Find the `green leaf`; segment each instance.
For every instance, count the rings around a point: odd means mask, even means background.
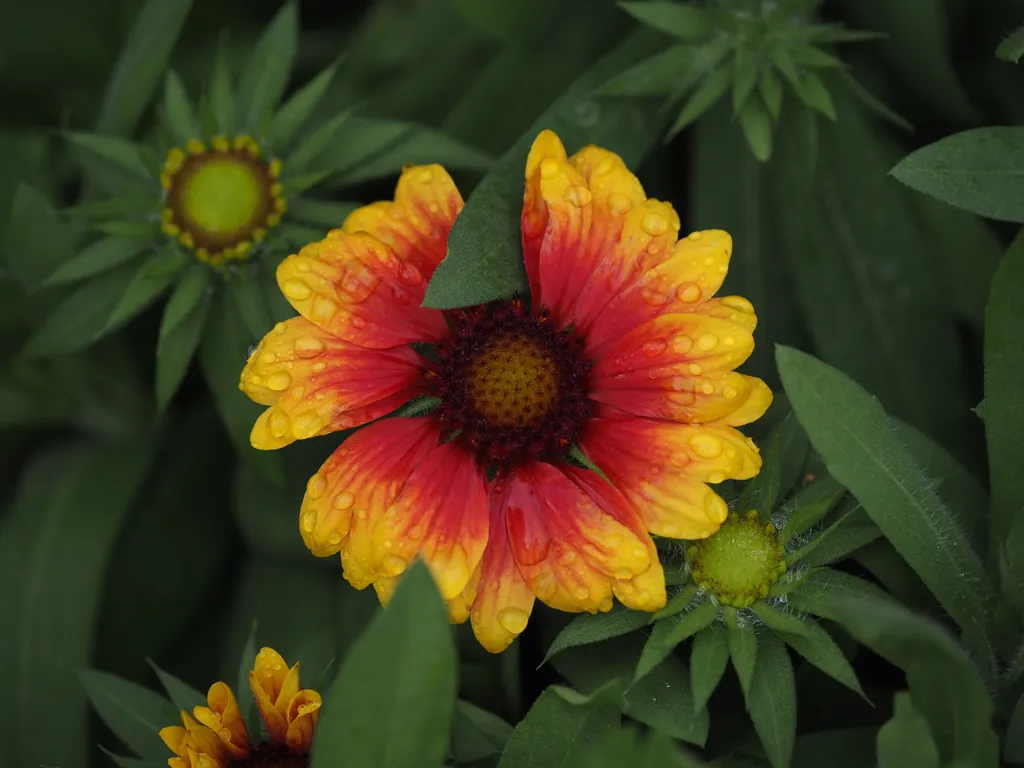
[[[238,313],[242,319],[249,334],[255,339],[260,339],[271,330],[273,324],[263,295],[248,265],[243,265],[229,279],[227,285],[227,293],[229,301],[233,302]]]
[[[638,97],[665,95],[687,91],[697,82],[702,74],[695,66],[696,61],[709,46],[695,47],[691,45],[676,44],[616,74],[598,87],[596,93],[600,95],[622,97]]]
[[[763,99],[773,120],[778,120],[781,110],[783,95],[783,91],[782,86],[773,68],[769,67],[762,68],[758,87],[759,92]]]
[[[683,40],[693,40],[705,37],[714,32],[716,28],[713,18],[704,10],[694,6],[668,2],[619,2],[619,6],[643,24]]]
[[[382,768],[440,768],[446,750],[456,694],[456,655],[446,610],[426,566],[419,561],[405,573],[387,609],[373,621],[350,652],[333,685],[323,698],[327,702],[320,720],[310,766],[316,768],[343,765],[370,765]]]
[[[261,339],[249,333],[233,302],[222,293],[213,302],[199,349],[199,362],[222,420],[240,456],[269,481],[278,486],[284,486],[284,472],[279,452],[258,451],[250,446],[249,433],[264,407],[251,401],[239,390],[238,381],[246,360],[249,347]]]
[[[8,254],[8,264],[12,273],[25,288],[31,290],[39,287],[47,277],[74,258],[73,235],[69,228],[62,222],[46,197],[33,187],[21,184],[17,189],[13,198],[4,246]]]
[[[781,423],[772,430],[764,451],[762,467],[757,476],[746,484],[737,504],[737,509],[742,512],[755,509],[762,519],[768,519],[779,500],[781,494],[788,490],[797,479],[809,446],[807,435],[794,415],[789,412]]]
[[[187,264],[187,256],[176,248],[156,255],[141,266],[126,288],[122,297],[111,313],[100,335],[112,332],[148,307],[174,280],[178,273]]]
[[[101,335],[113,310],[121,300],[138,269],[133,264],[127,263],[84,283],[61,301],[29,339],[23,351],[28,356],[50,356],[64,354],[82,349],[88,346]]]
[[[111,269],[137,257],[145,251],[153,242],[152,238],[128,238],[117,236],[106,236],[95,241],[55,269],[43,282],[43,287],[51,287],[80,281]]]
[[[151,180],[153,176],[143,159],[139,146],[130,141],[113,136],[94,133],[69,133],[65,135],[70,142],[118,168],[140,179]]]
[[[351,110],[347,110],[336,115],[331,119],[316,129],[291,155],[286,158],[284,166],[289,172],[302,172],[315,164],[319,167],[321,163],[317,162],[328,149],[339,141],[339,137],[346,121],[350,118]]]
[[[913,125],[866,89],[849,71],[844,70],[841,74],[850,93],[863,105],[876,115],[906,131],[914,131]]]
[[[687,577],[685,581],[687,582],[683,588],[675,592],[667,601],[666,606],[654,613],[651,622],[676,615],[689,607],[695,596],[699,592],[701,588]]]
[[[164,697],[130,681],[101,671],[86,669],[80,672],[79,676],[91,704],[103,721],[123,743],[144,758],[157,760],[166,758],[168,750],[158,734],[163,727],[181,724],[177,707]]]
[[[893,602],[876,602],[863,599],[847,599],[840,606],[841,623],[853,637],[904,671],[907,678],[914,707],[927,721],[938,745],[942,763],[996,767],[998,763],[998,741],[991,725],[993,704],[973,663],[957,642],[941,627]]]
[[[1007,724],[1003,749],[1003,757],[1005,761],[1015,765],[1024,764],[1024,695],[1021,695],[1011,713]]]
[[[152,458],[152,443],[134,441],[113,445],[85,440],[54,445],[29,458],[0,526],[0,625],[8,629],[0,633],[0,672],[8,684],[10,706],[0,722],[6,764],[21,766],[40,765],[83,766],[88,761],[89,713],[85,693],[75,675],[93,659],[95,618],[100,613],[105,574],[126,513]],[[152,754],[166,759],[166,751],[154,735]]]
[[[104,96],[96,126],[96,131],[121,136],[131,135],[160,82],[177,39],[193,4],[193,0],[146,0],[124,45]]]
[[[572,702],[559,693],[557,687],[549,687],[536,699],[525,718],[514,728],[497,768],[561,768],[581,750],[583,746],[618,724],[620,717],[618,704],[606,696]]]
[[[670,139],[694,122],[717,102],[724,95],[730,84],[730,74],[727,68],[721,67],[714,70],[708,75],[682,108],[668,133],[667,138]]]
[[[805,104],[826,116],[831,120],[836,121],[836,112],[835,105],[830,94],[818,76],[811,72],[805,72],[800,78],[797,94]]]
[[[741,47],[736,53],[734,59],[734,67],[732,87],[732,99],[733,113],[738,114],[756,87],[761,68],[757,59],[753,57]]]
[[[240,464],[233,481],[232,512],[242,537],[249,550],[262,556],[305,561],[310,555],[300,537],[294,536],[296,503],[300,501],[295,494],[269,484],[258,476],[250,466]]]
[[[144,760],[121,756],[111,752],[102,745],[97,745],[102,752],[119,768],[163,768],[165,763],[161,761],[149,760]]]
[[[710,626],[718,616],[718,605],[710,600],[705,600],[691,610],[683,614],[660,620],[655,624],[651,635],[645,645],[634,676],[634,681],[639,680],[649,673],[670,656],[676,647],[687,638]]]
[[[456,763],[465,764],[500,755],[513,730],[512,726],[499,717],[462,699],[456,701],[453,720],[452,753]]]
[[[773,768],[789,768],[796,732],[796,689],[791,660],[784,644],[774,635],[768,632],[758,643],[756,665],[748,688],[745,692],[747,708],[759,738]]]
[[[196,706],[207,706],[207,700],[205,696],[177,677],[165,671],[152,661],[148,660],[150,665],[157,675],[175,708],[179,710],[185,710],[191,713]]]
[[[1024,235],[1018,235],[1007,252],[993,280],[986,316],[985,337],[985,419],[991,493],[992,497],[989,519],[989,547],[996,560],[1005,564],[1007,583],[1020,582],[1024,575],[1024,552],[1011,548],[1021,540],[1011,534],[1024,530],[1024,512],[1019,483],[1021,461],[1024,457],[1021,441],[1024,428],[1024,353],[1018,340],[1024,318]]]
[[[805,533],[816,525],[837,506],[846,493],[846,489],[831,476],[825,475],[797,493],[788,505],[793,507],[780,534],[781,543],[785,544],[794,536]]]
[[[278,12],[261,35],[243,74],[237,90],[238,107],[242,117],[243,130],[256,135],[261,134],[264,120],[269,117],[285,90],[297,49],[299,32],[297,7],[294,2],[288,2]]]
[[[1024,126],[994,126],[967,130],[939,140],[907,155],[890,171],[894,177],[911,188],[952,205],[992,219],[1024,223]]]
[[[175,142],[183,147],[191,139],[201,139],[200,127],[195,112],[184,85],[178,75],[173,71],[169,71],[166,76],[163,106],[165,122]]]
[[[762,102],[760,95],[755,95],[746,99],[739,111],[739,121],[749,146],[756,159],[761,162],[769,161],[772,153],[773,131],[772,118]]]
[[[557,654],[568,649],[590,644],[627,634],[646,626],[650,620],[650,616],[645,613],[628,609],[617,602],[608,613],[588,614],[581,614],[573,618],[558,634],[547,651],[541,665],[545,663]]]
[[[724,610],[727,626],[727,642],[731,660],[745,694],[749,693],[755,669],[755,664],[757,656],[758,640],[755,630],[748,620],[731,608],[727,607]]]
[[[672,655],[639,680],[635,680],[625,693],[625,713],[632,718],[656,731],[704,747],[709,731],[709,720],[706,710],[696,708],[692,697],[690,677],[685,663]]]
[[[160,333],[161,337],[171,332],[190,315],[203,296],[212,290],[211,281],[211,272],[207,266],[199,262],[194,262],[185,269],[169,299],[165,307]]]
[[[965,542],[954,518],[910,453],[893,437],[891,424],[877,400],[840,372],[795,349],[780,347],[777,351],[778,366],[792,407],[835,478],[852,491],[884,534],[924,580],[946,610],[962,626],[987,626],[998,598],[981,561]]]
[[[790,52],[795,63],[811,68],[844,68],[846,65],[839,59],[813,45],[799,44],[792,47]]]
[[[786,556],[786,562],[791,565],[799,565],[803,567],[817,567],[838,562],[854,552],[880,538],[883,534],[859,504],[855,504],[851,499],[848,511],[844,512],[830,526],[819,532],[806,544]]]
[[[103,222],[95,224],[95,230],[108,235],[127,238],[146,238],[153,243],[160,235],[160,225],[155,221],[123,220]]]
[[[894,715],[879,731],[877,739],[878,749],[878,768],[902,768],[909,766],[924,768],[940,768],[939,752],[926,720],[914,708],[909,693],[899,691],[894,698]]]
[[[298,133],[309,119],[330,85],[338,68],[338,62],[328,67],[286,101],[274,115],[267,131],[267,143],[278,155]]]
[[[650,111],[637,116],[637,104],[614,103],[601,106],[597,120],[581,119],[580,105],[589,104],[590,93],[595,86],[648,51],[648,35],[634,33],[622,44],[591,67],[507,152],[477,186],[453,227],[448,242],[448,254],[435,271],[427,290],[424,306],[436,308],[451,308],[485,302],[528,290],[520,246],[523,170],[528,149],[542,127],[555,130],[570,149],[592,143],[620,153],[627,164],[636,164],[661,134],[661,118]],[[634,117],[623,119],[627,113]]]
[[[804,658],[823,672],[862,697],[866,698],[855,673],[841,650],[826,630],[817,623],[794,614],[781,611],[764,602],[757,602],[751,607],[755,614],[771,629],[778,633],[781,638]]]
[[[847,615],[840,610],[844,601],[850,599],[859,599],[870,600],[881,603],[893,601],[891,597],[877,586],[865,580],[840,571],[822,570],[810,573],[789,595],[788,605],[793,609],[838,622]]]
[[[330,229],[339,228],[350,213],[359,208],[362,204],[355,202],[324,200],[305,197],[297,197],[288,202],[288,213],[290,217],[306,223]]]
[[[250,625],[250,629],[238,658],[236,681],[234,691],[240,711],[249,723],[252,732],[258,732],[260,716],[256,714],[255,697],[249,682],[249,672],[254,669],[257,652],[256,636],[258,627],[258,620],[253,618]],[[256,723],[255,729],[251,726]]]
[[[437,407],[442,402],[440,398],[426,395],[421,395],[415,397],[388,415],[394,417],[410,418],[423,416],[434,411]]]
[[[155,394],[158,408],[164,412],[172,400],[187,372],[202,337],[210,304],[210,300],[201,300],[190,307],[184,317],[172,323],[178,311],[177,306],[172,313],[171,302],[178,297],[182,290],[188,290],[190,286],[186,280],[180,281],[170,302],[165,307],[156,354]]]
[[[690,665],[691,687],[695,710],[703,709],[714,692],[725,671],[730,655],[727,635],[725,631],[710,627],[695,635],[691,651]]]
[[[216,60],[210,87],[210,108],[216,128],[222,135],[229,136],[236,134],[236,103],[235,96],[232,86],[232,79],[228,55],[226,34],[222,34],[217,49]]]
[[[995,56],[1001,60],[1014,63],[1018,63],[1021,57],[1024,56],[1024,27],[1020,27],[1009,35],[1000,43],[995,52]]]

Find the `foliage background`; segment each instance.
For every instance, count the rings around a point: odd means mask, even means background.
[[[89,709],[77,672],[88,666],[156,687],[151,661],[201,689],[216,679],[233,679],[254,618],[260,640],[315,671],[343,655],[377,608],[372,591],[356,593],[343,582],[336,561],[315,561],[300,543],[295,519],[305,480],[339,438],[321,438],[284,450],[287,487],[276,488],[236,455],[199,374],[193,370],[167,415],[157,418],[151,396],[159,310],[151,310],[123,331],[82,353],[46,361],[26,373],[16,360],[20,347],[49,307],[47,298],[22,293],[8,273],[0,283],[0,428],[0,671],[9,691],[0,707],[0,738],[19,765],[102,766],[110,759],[93,744],[118,744]],[[930,436],[979,478],[986,475],[983,422],[970,410],[982,399],[982,324],[990,279],[1015,230],[945,206],[900,185],[886,173],[907,152],[967,127],[1024,123],[1024,71],[991,55],[998,42],[1024,18],[1024,0],[828,0],[820,15],[888,37],[843,47],[842,55],[863,85],[915,126],[913,133],[884,122],[837,89],[837,122],[819,119],[814,193],[802,193],[800,171],[811,145],[797,122],[783,117],[770,163],[754,160],[724,100],[671,142],[655,146],[638,170],[649,195],[671,201],[683,217],[683,231],[716,226],[731,231],[737,247],[725,291],[750,297],[759,313],[758,347],[746,370],[780,386],[773,355],[776,342],[809,350],[877,395],[889,412]],[[356,104],[365,114],[427,124],[493,157],[500,156],[575,79],[637,26],[632,18],[607,0],[376,0],[345,3],[302,1],[301,42],[292,84],[303,83],[343,54],[345,59],[319,110],[325,118]],[[20,182],[31,183],[59,207],[74,201],[81,179],[58,129],[92,129],[117,55],[142,5],[141,0],[34,0],[0,5],[0,211],[8,210]],[[459,696],[516,724],[548,684],[564,680],[552,665],[538,666],[567,617],[540,610],[522,640],[498,658],[479,650],[466,626],[458,629]],[[875,709],[815,671],[800,668],[796,766],[814,735],[839,729],[871,734],[892,715],[892,692],[904,687],[900,671],[864,652],[854,663]],[[233,61],[243,62],[280,4],[271,0],[231,3],[197,1],[173,51],[172,64],[194,94],[208,76],[224,27]],[[880,580],[913,608],[941,614],[924,585],[882,540],[872,555],[846,561],[844,569]],[[734,680],[714,700],[711,745],[753,739]],[[390,198],[393,176],[345,190],[346,200]],[[458,173],[465,197],[481,175]]]

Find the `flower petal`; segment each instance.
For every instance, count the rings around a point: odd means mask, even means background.
[[[346,218],[343,227],[346,232],[362,232],[372,235],[392,248],[402,262],[414,266],[428,281],[436,266],[446,256],[448,234],[463,205],[462,197],[447,171],[439,165],[405,167],[397,185],[394,202],[384,201],[374,203],[356,210]]]
[[[719,229],[692,233],[677,242],[664,259],[651,258],[644,271],[639,271],[629,284],[623,286],[608,302],[589,330],[587,341],[591,354],[597,355],[624,334],[661,315],[698,312],[719,289],[726,275],[732,251],[732,237]],[[720,299],[735,310],[713,315],[728,318],[734,314],[748,314],[756,320],[750,303],[743,298]]]
[[[194,708],[193,715],[201,723],[215,732],[231,754],[232,758],[238,760],[247,759],[251,752],[251,743],[245,722],[230,687],[221,681],[210,686],[207,696],[208,707],[198,706]]]
[[[254,425],[251,435],[252,446],[263,450],[280,448],[294,441],[360,425],[388,413],[421,391],[422,361],[412,349],[406,346],[389,349],[368,349],[343,341],[300,316],[278,324],[264,338],[250,357],[241,375],[239,386],[252,400],[272,407],[263,413]]]
[[[285,740],[286,746],[293,752],[300,754],[306,754],[310,750],[322,703],[321,695],[314,690],[302,689],[294,696],[288,706],[286,717],[288,723]]]
[[[705,538],[716,531],[729,512],[725,502],[706,485],[730,479],[747,479],[757,474],[761,465],[760,456],[753,442],[731,427],[718,425],[691,426],[604,412],[589,421],[578,443],[586,456],[599,466],[639,513],[649,531],[659,536],[688,539]]]
[[[733,369],[749,357],[754,344],[749,325],[704,314],[691,313],[660,316],[631,331],[607,348],[597,362],[592,375],[591,398],[636,415],[693,423],[702,423],[724,419],[748,403],[758,390],[768,391],[760,380],[734,373]],[[756,403],[764,402],[764,394],[756,394]],[[765,408],[771,402],[769,393]]]
[[[322,241],[305,246],[301,251],[286,258],[277,268],[277,280],[284,296],[300,314],[326,331],[347,341],[367,348],[382,349],[416,341],[437,342],[449,333],[441,311],[420,307],[426,289],[427,277],[413,262],[403,262],[390,247],[376,237],[363,233],[350,233],[338,229],[330,232]]]
[[[532,462],[519,467],[501,482],[506,532],[512,553],[521,574],[539,598],[554,609],[569,611],[608,611],[612,605],[612,581],[627,580],[646,571],[651,565],[651,551],[641,536],[648,538],[619,520],[630,513],[627,507],[612,515],[606,499],[594,500],[563,469],[546,463]]]
[[[288,727],[287,714],[288,705],[299,690],[299,663],[289,669],[283,658],[272,648],[264,647],[257,654],[255,664],[249,675],[249,682],[262,718],[267,729],[270,740],[276,745],[284,745]]]
[[[496,491],[491,494],[490,507],[490,532],[486,548],[477,572],[453,607],[449,608],[450,615],[462,616],[459,610],[464,604],[470,606],[471,625],[478,641],[489,653],[503,652],[527,626],[535,601],[535,595],[518,570],[505,529],[503,492]]]
[[[371,520],[383,517],[412,473],[439,440],[439,428],[430,418],[389,418],[371,424],[348,438],[327,460],[308,482],[300,513],[300,532],[306,545],[314,555],[321,557],[333,555],[344,549],[353,530],[357,526],[358,554],[360,558],[370,550]],[[342,560],[347,575],[357,588],[362,589],[372,582],[373,563],[370,559],[363,565],[343,551]]]
[[[371,544],[374,551],[360,559],[370,562],[389,576],[398,576],[418,556],[422,556],[432,573],[443,598],[449,601],[462,593],[481,559],[488,539],[488,494],[485,474],[472,455],[456,441],[435,447],[418,462],[392,505],[373,521]]]

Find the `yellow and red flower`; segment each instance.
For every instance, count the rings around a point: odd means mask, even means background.
[[[664,576],[651,535],[688,539],[708,537],[727,519],[727,505],[707,484],[755,476],[761,463],[757,448],[735,428],[761,417],[773,398],[764,382],[734,371],[751,354],[756,317],[749,301],[739,297],[713,298],[726,274],[732,246],[729,234],[713,229],[678,239],[679,218],[669,204],[650,199],[618,155],[590,146],[569,158],[556,134],[546,130],[537,137],[527,160],[521,243],[532,297],[448,312],[421,307],[427,282],[446,253],[447,237],[464,201],[445,169],[436,165],[407,168],[398,183],[394,202],[377,202],[353,212],[338,229],[286,259],[276,272],[281,291],[301,316],[277,325],[252,353],[239,385],[250,398],[269,407],[252,428],[252,445],[263,450],[375,421],[344,442],[309,481],[300,513],[300,530],[307,547],[319,557],[340,554],[345,576],[358,589],[372,584],[385,604],[408,564],[419,555],[430,566],[454,622],[470,619],[478,640],[491,652],[501,652],[525,627],[536,598],[563,611],[608,611],[615,597],[631,608],[653,612],[665,603]],[[378,419],[418,394],[439,398],[437,409],[423,417]],[[565,461],[574,443],[612,482]]]
[[[216,682],[208,691],[207,706],[196,706],[191,714],[181,711],[183,726],[170,726],[160,730],[160,736],[176,756],[168,759],[169,768],[244,768],[272,765],[282,768],[299,768],[308,764],[308,757],[321,706],[321,697],[316,691],[300,688],[299,663],[289,669],[280,654],[270,648],[263,648],[257,655],[253,669],[249,672],[249,683],[269,739],[258,744],[253,743],[231,688],[223,682]]]

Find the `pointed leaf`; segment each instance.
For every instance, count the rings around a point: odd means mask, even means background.
[[[844,68],[846,65],[839,59],[812,45],[799,44],[792,47],[791,52],[793,60],[797,63],[812,68]]]
[[[759,95],[754,95],[746,100],[739,112],[739,121],[750,149],[759,162],[765,162],[770,159],[772,153],[773,131],[771,116],[764,105]]]
[[[201,340],[207,317],[210,301],[201,299],[198,304],[194,304],[182,318],[165,330],[168,324],[171,304],[166,306],[156,353],[156,399],[158,408],[163,412],[172,400],[187,372]],[[179,287],[187,283],[181,280]]]
[[[34,188],[23,184],[18,186],[12,202],[4,249],[8,254],[8,262],[11,272],[25,288],[32,290],[40,286],[46,278],[74,257],[73,234],[61,220],[45,196]]]
[[[695,6],[666,2],[620,2],[619,6],[643,24],[683,40],[691,40],[706,37],[715,31],[715,22],[707,12]]]
[[[207,700],[205,696],[177,677],[163,670],[151,660],[148,660],[150,665],[156,673],[175,708],[187,711],[191,713],[196,706],[206,706]]]
[[[166,698],[132,682],[104,672],[86,669],[81,671],[79,676],[91,703],[102,720],[121,741],[142,757],[152,759],[165,759],[168,751],[158,734],[163,727],[181,724],[178,709]]]
[[[673,137],[686,127],[694,122],[709,109],[723,96],[730,84],[730,76],[728,71],[724,66],[713,71],[701,84],[689,99],[680,112],[668,133],[668,137]]]
[[[351,114],[350,110],[338,114],[322,125],[301,144],[285,161],[285,167],[289,173],[296,172],[301,172],[311,167],[331,146],[337,142],[341,130]]]
[[[238,86],[237,97],[244,130],[255,135],[261,133],[263,123],[277,104],[285,90],[298,46],[298,14],[295,2],[287,2],[273,18],[259,39]]]
[[[734,115],[739,113],[740,109],[746,104],[757,83],[760,72],[760,66],[757,59],[751,56],[741,48],[737,50],[734,61],[734,70],[732,88],[732,102]]]
[[[692,645],[690,671],[692,692],[695,710],[703,709],[714,692],[725,671],[730,656],[727,632],[711,627],[696,634]]]
[[[191,139],[197,139],[201,137],[200,127],[192,104],[183,83],[180,78],[174,71],[169,71],[166,76],[163,106],[164,112],[164,119],[176,143],[182,146]]]
[[[669,617],[674,616],[688,608],[696,595],[701,589],[700,587],[687,578],[688,582],[679,590],[674,593],[667,601],[666,605],[655,613],[650,621],[654,621]]]
[[[1004,61],[1017,63],[1024,54],[1024,27],[1020,27],[1009,35],[1000,43],[995,52],[996,57]]]
[[[288,202],[288,216],[306,223],[323,227],[328,230],[339,228],[350,213],[361,207],[361,203],[318,199],[307,197],[297,197]]]
[[[691,683],[686,664],[675,656],[670,656],[640,679],[633,682],[625,693],[626,714],[633,719],[661,733],[701,746],[705,744],[709,729],[709,720],[706,710],[695,707],[691,691]]]
[[[153,238],[141,237],[130,238],[118,236],[107,236],[95,241],[61,265],[49,275],[43,283],[43,287],[51,287],[79,281],[106,271],[138,257],[153,243]]]
[[[500,754],[508,740],[513,730],[512,726],[498,716],[461,699],[456,701],[453,722],[452,753],[456,762],[461,764],[470,763]]]
[[[149,306],[174,280],[178,272],[187,264],[187,257],[179,250],[171,250],[155,256],[142,265],[126,288],[124,294],[111,313],[101,334],[105,334],[119,327]]]
[[[298,133],[310,118],[336,74],[338,62],[328,67],[286,101],[274,115],[267,131],[267,143],[278,155]]]
[[[640,680],[670,656],[676,647],[687,638],[711,625],[718,616],[718,605],[710,600],[705,600],[693,609],[683,614],[658,621],[654,626],[651,636],[645,645],[634,676],[634,681]]]
[[[254,695],[249,682],[249,672],[254,669],[257,652],[256,636],[258,627],[256,619],[252,619],[249,632],[240,653],[237,668],[236,684],[234,690],[240,711],[247,722],[252,733],[258,732],[260,717],[256,708]]]
[[[120,136],[131,135],[160,82],[177,39],[193,4],[193,0],[146,0],[124,45],[104,96],[96,126],[97,131]]]
[[[226,34],[223,34],[218,44],[215,65],[210,87],[210,108],[216,128],[221,135],[230,136],[236,134],[236,105],[235,96],[232,86],[232,80],[228,55]]]
[[[387,608],[376,617],[350,652],[335,681],[324,697],[326,704],[319,723],[310,766],[316,768],[343,765],[370,765],[382,768],[415,768],[441,765],[448,742],[456,691],[456,655],[446,610],[426,565],[418,561],[405,574]]]
[[[122,170],[127,172],[141,179],[151,179],[153,176],[143,159],[139,146],[127,140],[108,135],[84,133],[68,133],[67,137],[69,141]]]
[[[761,71],[759,83],[759,92],[763,99],[773,120],[777,120],[780,116],[783,94],[782,86],[773,68],[769,67],[764,67]]]
[[[786,562],[791,565],[811,568],[838,562],[857,550],[880,538],[882,533],[860,506],[851,502],[849,510],[845,512],[832,524],[815,535],[808,543],[786,556]]]
[[[801,76],[799,87],[795,89],[798,95],[805,104],[826,116],[831,120],[836,120],[836,111],[834,103],[830,94],[818,76],[811,72],[806,72]]]
[[[773,768],[789,768],[796,732],[796,690],[791,661],[785,647],[779,639],[769,632],[758,644],[757,661],[746,696],[747,708],[761,742]]]
[[[755,669],[755,664],[757,657],[758,640],[754,628],[744,616],[738,615],[734,608],[725,607],[724,612],[727,625],[727,642],[732,662],[745,694],[749,692]]]
[[[906,131],[914,131],[913,125],[889,107],[869,91],[848,71],[844,70],[841,74],[851,94],[876,115],[882,118]]]
[[[259,339],[271,330],[272,324],[264,296],[248,264],[243,266],[228,280],[227,289],[228,299],[233,302],[251,337]]]
[[[627,634],[648,625],[650,618],[649,614],[628,609],[617,602],[609,613],[581,614],[568,623],[555,638],[544,657],[542,665],[558,653],[571,648],[594,643]]]
[[[841,611],[844,600],[861,598],[878,602],[893,601],[890,596],[874,584],[858,577],[840,571],[826,570],[811,572],[789,595],[788,605],[793,609],[801,611],[834,621],[839,621],[841,616],[846,616]]]
[[[687,90],[694,85],[702,74],[694,65],[700,54],[701,48],[695,48],[691,45],[676,44],[616,74],[601,85],[596,92],[601,95],[625,97],[639,97],[665,95]]]
[[[894,697],[894,715],[879,731],[877,739],[878,749],[878,768],[904,768],[910,766],[925,768],[940,768],[940,760],[938,750],[926,720],[914,708],[909,693],[899,692]]]
[[[846,493],[846,489],[831,476],[827,475],[815,481],[795,495],[791,503],[793,510],[788,516],[779,538],[784,545],[794,536],[804,534],[815,526],[838,505]]]
[[[200,262],[194,262],[185,269],[169,299],[165,308],[160,331],[161,337],[169,333],[190,314],[201,298],[212,290],[210,269]]]

